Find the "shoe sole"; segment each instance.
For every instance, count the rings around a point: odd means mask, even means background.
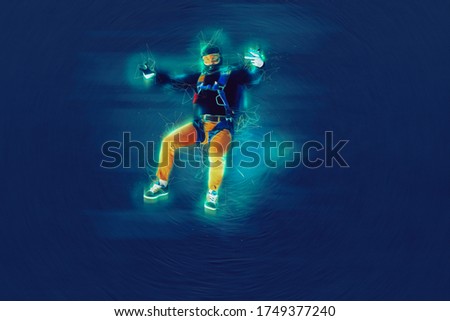
[[[153,200],[158,198],[164,196],[168,195],[168,191],[167,193],[157,195],[157,196],[152,197],[144,195],[143,196],[144,200],[145,199]]]
[[[205,204],[204,206],[205,208],[213,211],[217,210],[217,208],[213,208],[208,206]]]

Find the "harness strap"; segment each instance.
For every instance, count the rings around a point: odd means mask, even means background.
[[[219,78],[213,85],[204,85],[205,74],[203,72],[199,77],[197,83],[197,95],[203,90],[210,90],[215,91],[219,94],[216,98],[216,103],[224,107],[227,119],[232,120],[232,112],[224,91],[228,81],[231,73],[231,69],[227,69],[226,71],[221,71]],[[218,98],[222,99],[222,103],[219,103]]]

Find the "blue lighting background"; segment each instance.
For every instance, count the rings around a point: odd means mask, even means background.
[[[46,1],[17,1],[6,4],[0,13],[2,32],[2,78],[1,155],[0,300],[450,300],[450,224],[449,115],[449,3],[416,1],[212,1]],[[201,170],[175,169],[170,198],[165,202],[143,204],[142,193],[152,171],[138,168],[108,170],[100,168],[102,143],[109,139],[120,140],[125,130],[137,141],[158,141],[169,125],[189,120],[191,106],[182,92],[153,87],[135,76],[136,66],[149,48],[159,67],[174,73],[194,70],[198,65],[199,36],[211,37],[218,30],[227,61],[234,62],[251,46],[261,46],[267,57],[267,75],[263,83],[247,91],[248,107],[260,117],[257,125],[241,135],[259,140],[268,131],[278,140],[293,140],[297,146],[310,139],[323,141],[324,131],[333,130],[336,139],[351,140],[341,153],[351,168],[285,169],[228,170],[221,193],[222,207],[216,215],[206,215],[202,208],[207,178]]]

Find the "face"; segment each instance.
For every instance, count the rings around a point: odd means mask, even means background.
[[[220,61],[221,58],[219,53],[215,53],[213,54],[209,54],[202,57],[204,65],[208,66],[215,65],[216,65],[221,62]]]

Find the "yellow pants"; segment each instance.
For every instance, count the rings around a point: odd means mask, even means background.
[[[204,125],[205,139],[202,144],[210,143],[208,155],[210,165],[209,168],[209,175],[208,188],[214,190],[218,190],[221,184],[223,178],[225,167],[225,156],[228,150],[231,140],[231,133],[225,129],[214,135],[212,139],[209,139],[210,131],[216,126],[217,122],[205,122]],[[197,132],[192,123],[190,123],[176,129],[165,137],[162,142],[159,160],[159,165],[157,173],[158,178],[162,180],[168,181],[171,170],[173,166],[175,151],[180,147],[185,147],[195,144],[197,140]]]

